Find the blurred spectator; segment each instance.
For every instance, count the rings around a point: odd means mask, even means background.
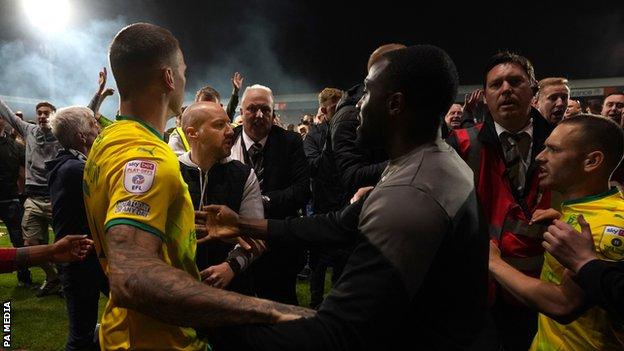
[[[52,220],[52,210],[50,201],[45,162],[53,158],[62,147],[54,136],[48,123],[49,115],[57,110],[51,103],[44,101],[36,104],[37,124],[30,124],[17,117],[4,102],[0,100],[0,116],[26,140],[25,163],[25,170],[26,180],[25,191],[27,198],[24,204],[24,212],[22,223],[24,242],[26,246],[45,244],[49,242],[49,236],[48,227]],[[46,279],[37,293],[38,297],[59,292],[60,284],[55,267],[50,263],[45,263],[41,266],[46,274]]]
[[[45,166],[49,173],[50,196],[52,204],[53,226],[57,241],[71,234],[86,234],[92,239],[87,219],[83,196],[83,175],[86,159],[100,129],[91,109],[77,106],[60,109],[50,118],[50,125],[55,136],[64,148],[51,160],[46,162]],[[94,252],[90,252],[84,261],[68,263],[58,265],[60,277],[63,287],[69,322],[69,328],[66,346],[66,350],[82,350],[99,348],[99,343],[95,331],[98,318],[98,305],[100,293],[107,297],[109,296],[108,280],[103,271]]]
[[[169,146],[177,156],[179,156],[186,152],[190,151],[190,146],[182,127],[182,114],[181,114],[175,117],[175,125],[169,134],[167,142]],[[185,111],[186,106],[182,106],[182,113]]]
[[[482,123],[487,112],[487,107],[484,101],[484,93],[483,89],[477,89],[472,92],[465,95],[464,99],[462,128],[468,128],[473,126],[477,123]]]
[[[619,125],[622,126],[622,118],[624,111],[624,93],[613,93],[606,97],[603,103],[602,109],[600,114],[613,120]]]
[[[454,103],[450,108],[446,115],[444,119],[446,125],[449,130],[453,129],[457,129],[461,127],[461,125],[463,114],[463,108],[461,104]]]
[[[603,99],[597,98],[592,98],[587,100],[586,114],[587,113],[597,115],[601,115],[601,113],[603,105]]]
[[[308,126],[304,124],[300,124],[297,128],[297,131],[300,135],[302,139],[305,139],[308,133],[309,128]]]
[[[18,192],[18,181],[20,169],[23,169],[25,162],[25,150],[24,146],[18,143],[5,132],[6,121],[0,117],[0,218],[6,227],[13,247],[20,248],[24,246],[21,224],[23,213],[23,207],[19,199]],[[27,268],[23,267],[17,271],[18,286],[23,287],[30,287],[32,283],[30,272]]]
[[[362,148],[358,140],[359,112],[356,105],[363,95],[363,84],[358,84],[346,91],[336,106],[336,111],[330,122],[331,148],[341,184],[347,200],[360,188],[368,186],[374,186],[379,180],[383,171],[387,164],[388,157],[383,149],[370,147]],[[403,44],[392,43],[383,45],[374,50],[368,59],[367,70],[387,52],[405,48]]]
[[[314,124],[314,116],[313,116],[309,114],[305,114],[301,119],[301,121],[300,123],[304,125],[309,126]]]
[[[287,126],[286,130],[290,131],[295,132],[295,125],[291,123]]]
[[[573,116],[583,113],[582,107],[580,101],[578,100],[569,99],[565,114],[564,115],[564,119]]]
[[[234,117],[239,100],[239,96],[238,95],[243,82],[244,78],[239,72],[235,72],[231,79],[233,89],[226,110],[227,115],[230,119],[234,118]],[[195,102],[204,101],[211,101],[222,105],[220,101],[221,97],[218,91],[210,86],[205,86],[196,92]]]
[[[277,113],[273,112],[273,124],[283,129],[286,129],[286,127],[282,121],[280,117]]]
[[[346,196],[339,181],[335,176],[338,172],[329,146],[331,139],[329,132],[329,124],[335,114],[337,104],[343,94],[338,88],[325,88],[318,95],[319,108],[317,114],[318,124],[310,127],[310,131],[304,140],[304,150],[309,164],[312,181],[312,206],[314,214],[323,214],[339,210],[346,203]],[[332,285],[340,276],[348,255],[348,251],[325,247],[311,248],[309,264],[311,269],[310,280],[310,307],[317,308],[323,300],[323,296],[325,284],[325,274],[328,267],[332,267]]]
[[[540,113],[550,124],[555,125],[563,119],[568,103],[570,92],[568,85],[568,80],[564,78],[553,77],[543,79],[538,82],[538,91],[534,101],[534,105]]]

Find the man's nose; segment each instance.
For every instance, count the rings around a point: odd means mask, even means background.
[[[501,88],[503,92],[511,92],[512,88],[511,84],[508,83],[510,82],[504,81],[502,82]]]

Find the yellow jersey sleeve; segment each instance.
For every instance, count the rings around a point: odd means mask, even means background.
[[[180,190],[180,173],[178,161],[170,150],[166,149],[167,145],[155,143],[126,151],[123,155],[123,159],[116,160],[115,169],[109,170],[108,175],[109,202],[105,222],[104,230],[107,231],[110,227],[120,224],[131,225],[153,234],[166,242],[165,231],[169,208]]]

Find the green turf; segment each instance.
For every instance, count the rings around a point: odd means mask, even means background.
[[[41,298],[35,297],[35,291],[25,288],[17,287],[17,280],[15,272],[7,274],[0,274],[0,302],[3,303],[7,301],[11,301],[11,345],[13,350],[31,350],[36,351],[63,350],[67,335],[67,317],[64,299],[57,296],[48,296]],[[297,283],[297,292],[300,304],[307,307],[310,301],[309,294],[309,284],[305,281]],[[5,227],[0,224],[0,247],[7,247],[11,246]],[[34,282],[39,283],[43,282],[45,276],[41,268],[35,267],[31,271]],[[107,299],[101,296],[99,311],[101,315]],[[326,275],[326,293],[330,287],[330,274]]]

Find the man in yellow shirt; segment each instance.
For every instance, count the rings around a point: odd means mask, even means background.
[[[186,184],[182,179],[177,158],[162,138],[167,116],[179,114],[183,100],[186,66],[177,39],[166,29],[146,23],[137,23],[124,28],[115,37],[110,47],[109,59],[121,98],[118,121],[105,129],[95,141],[85,168],[83,189],[88,218],[98,255],[110,282],[110,297],[103,315],[99,336],[102,349],[126,350],[131,349],[205,350],[206,344],[198,338],[194,329],[245,323],[272,323],[312,315],[310,310],[244,296],[210,287],[201,283],[195,261],[196,238],[194,212]]]
[[[563,197],[561,220],[555,220],[544,235],[549,238],[551,232],[574,229],[579,230],[581,225],[585,225],[585,218],[590,224],[598,258],[614,261],[624,261],[624,216],[624,196],[615,188],[609,188],[609,178],[622,158],[624,147],[624,134],[616,124],[609,120],[589,115],[578,115],[560,122],[545,143],[545,150],[536,157],[540,165],[539,174],[541,186],[560,192]],[[600,307],[589,307],[585,302],[584,293],[574,282],[570,273],[550,255],[546,252],[540,279],[529,277],[516,270],[502,260],[495,245],[490,246],[490,271],[496,280],[511,292],[521,301],[539,311],[538,329],[530,350],[620,350],[624,345],[624,326],[614,320]],[[546,217],[543,213],[534,213],[534,221]]]

